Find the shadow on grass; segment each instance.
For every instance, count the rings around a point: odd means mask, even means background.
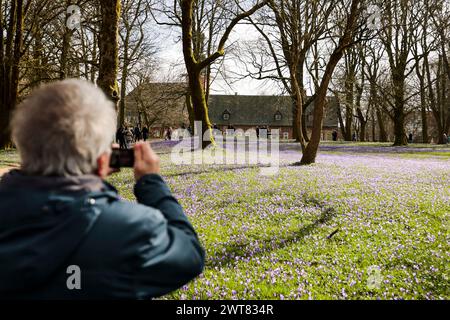
[[[309,198],[304,200],[307,204],[313,205],[320,208],[322,212],[319,218],[313,222],[307,225],[302,227],[298,230],[289,233],[282,238],[276,238],[270,237],[262,239],[258,239],[253,242],[257,242],[257,246],[253,245],[251,239],[244,242],[237,242],[226,246],[226,251],[224,252],[217,251],[212,255],[207,257],[206,265],[209,267],[223,267],[233,264],[237,258],[241,259],[250,258],[263,255],[272,251],[284,248],[301,241],[307,236],[320,226],[330,221],[336,213],[334,209],[323,205],[321,202],[316,199]]]

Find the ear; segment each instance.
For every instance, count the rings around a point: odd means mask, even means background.
[[[96,174],[103,179],[105,179],[108,175],[110,171],[109,163],[110,161],[110,154],[105,152],[106,153],[104,153],[98,157],[97,162],[97,167]]]

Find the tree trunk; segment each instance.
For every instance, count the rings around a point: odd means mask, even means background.
[[[17,101],[18,96],[19,68],[22,54],[23,34],[23,23],[24,19],[23,14],[23,1],[21,0],[12,1],[10,10],[11,14],[6,35],[6,51],[2,63],[2,77],[3,75],[2,94],[0,108],[0,149],[12,146],[11,137],[9,127],[10,118]]]
[[[339,103],[337,109],[337,114],[340,128],[342,137],[345,139],[346,135],[346,127],[343,120],[342,115],[342,113],[341,108]]]
[[[309,135],[307,129],[307,117],[306,112],[307,108],[304,108],[302,114],[301,120],[302,126],[302,132],[305,142],[309,142]]]
[[[70,48],[72,32],[64,23],[64,31],[62,45],[61,55],[60,74],[60,80],[64,79],[68,77],[68,72],[67,67],[68,59],[70,52]],[[67,7],[71,4],[71,0],[66,0],[66,7]],[[68,18],[68,14],[66,12],[66,19]]]
[[[98,37],[96,33],[94,33],[93,36],[92,58],[92,61],[97,61],[97,49],[99,44],[98,43]],[[95,82],[96,76],[97,67],[93,65],[91,65],[90,74],[90,80],[93,82]]]
[[[303,137],[302,123],[303,99],[300,86],[298,82],[296,70],[292,68],[291,73],[291,88],[293,96],[294,105],[293,116],[293,127],[294,137],[300,144],[303,151],[305,148],[305,141]]]
[[[358,106],[357,110],[357,114],[360,125],[360,140],[361,142],[365,142],[366,140],[366,132],[367,118],[366,120],[360,108]]]
[[[428,122],[427,115],[426,104],[426,100],[424,95],[421,95],[421,111],[422,131],[422,143],[428,143],[428,125],[427,120]]]
[[[372,106],[371,112],[371,116],[372,124],[371,122],[372,136],[372,142],[376,142],[376,138],[375,121],[375,117],[374,106]]]
[[[122,77],[121,82],[120,98],[119,107],[119,112],[118,127],[123,126],[125,121],[126,106],[125,102],[126,92],[126,86],[128,78],[129,56],[128,57],[129,43],[129,38],[130,30],[127,28],[125,38],[123,42],[124,51],[123,52]]]
[[[394,111],[394,133],[395,137],[394,142],[394,146],[404,146],[408,144],[407,137],[405,131],[404,122],[405,124],[405,115],[402,107],[401,106],[397,106]]]
[[[404,110],[405,106],[404,95],[405,75],[405,68],[402,66],[397,66],[397,68],[392,71],[392,76],[394,91],[394,137],[394,146],[404,146],[408,144],[407,136],[405,130],[405,114]]]
[[[304,86],[304,65],[306,57],[305,51],[304,50],[300,52],[296,68],[295,80],[297,87],[291,89],[293,93],[297,95],[301,99],[297,100],[297,108],[300,108],[301,114],[297,116],[297,120],[300,124],[299,132],[300,132],[298,141],[301,145],[303,151],[306,146],[306,142],[309,142],[309,139],[307,129],[307,125],[306,110],[309,104],[306,100],[306,92]]]
[[[121,88],[120,92],[119,113],[118,125],[119,127],[123,125],[124,125],[125,119],[126,107],[125,103],[126,91],[126,83],[128,76],[128,64],[124,62],[124,67],[122,71]]]
[[[433,113],[435,120],[437,128],[438,134],[437,144],[445,144],[446,142],[444,138],[444,133],[447,133],[445,129],[447,127],[445,122],[446,122],[445,108],[446,102],[446,95],[447,87],[446,76],[444,75],[443,68],[444,67],[443,62],[444,62],[442,56],[439,59],[437,75],[436,88],[436,95],[437,99],[436,101],[436,105],[433,109]]]
[[[422,139],[422,143],[428,143],[428,134],[427,111],[427,95],[425,83],[426,64],[429,58],[429,57],[427,52],[424,57],[421,58],[424,60],[421,67],[418,59],[417,58],[416,67],[416,73],[419,80],[420,97],[421,107],[421,115]],[[432,88],[429,89],[432,90]],[[426,37],[425,40],[426,42]]]
[[[194,121],[201,121],[202,125],[202,148],[205,148],[212,143],[214,143],[213,135],[211,133],[211,124],[209,118],[208,112],[208,108],[206,102],[205,95],[202,82],[202,79],[199,72],[194,71],[188,72],[191,91],[191,97],[193,106],[195,106],[194,111]],[[210,137],[204,141],[203,137]]]
[[[347,77],[345,85],[346,91],[345,114],[345,121],[344,140],[347,141],[352,141],[352,134],[353,114],[354,92],[354,75],[352,71],[351,73],[347,75]]]
[[[194,129],[194,124],[195,118],[194,111],[192,103],[191,96],[190,92],[187,92],[186,95],[185,100],[186,98],[186,105],[188,113],[189,121],[189,126],[193,131]]]
[[[292,102],[293,116],[292,122],[293,132],[293,137],[297,143],[301,141],[301,137],[303,133],[301,129],[301,122],[302,124],[301,117],[302,112],[298,112],[298,107],[299,109],[298,103],[294,97]]]
[[[361,121],[360,124],[360,142],[365,142],[366,140],[366,123],[365,121]]]
[[[386,129],[385,127],[384,120],[381,110],[380,111],[377,107],[376,116],[377,114],[377,120],[379,128],[379,141],[382,142],[388,142]]]
[[[117,76],[119,63],[118,58],[118,30],[121,7],[121,0],[105,0],[100,2],[101,4],[101,13],[102,21],[99,36],[99,52],[100,60],[99,73],[97,81],[98,85],[115,104],[116,109],[117,111],[119,98],[119,92],[117,80]]]

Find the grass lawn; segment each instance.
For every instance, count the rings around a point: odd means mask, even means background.
[[[196,228],[207,253],[207,265],[202,276],[164,299],[400,299],[450,299],[450,236],[450,156],[448,148],[429,148],[425,153],[413,151],[403,153],[391,152],[384,146],[350,144],[362,152],[335,149],[333,144],[329,144],[332,148],[321,153],[316,164],[305,167],[293,167],[288,164],[300,160],[300,153],[290,148],[281,149],[281,166],[278,176],[262,176],[256,167],[205,165],[173,166],[166,148],[161,148],[162,173]],[[128,169],[110,178],[124,198],[134,201],[132,171]],[[15,153],[0,153],[0,164],[17,161]],[[368,147],[387,149],[384,153],[367,151]],[[376,270],[377,285],[371,286],[374,272],[370,270]]]
[[[444,153],[434,156],[388,153],[350,153],[326,151],[319,156],[318,163],[307,167],[289,167],[289,163],[299,161],[300,153],[292,150],[281,151],[281,167],[279,175],[271,177],[260,176],[258,168],[238,168],[219,166],[171,166],[168,154],[161,154],[163,175],[182,204],[207,250],[207,264],[204,274],[198,279],[166,298],[201,299],[450,299],[449,269],[450,155]],[[131,170],[126,170],[110,180],[117,186],[124,197],[133,200],[132,190],[133,180]],[[378,269],[381,283],[375,287],[367,285],[373,269]]]

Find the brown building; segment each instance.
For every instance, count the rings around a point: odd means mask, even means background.
[[[211,122],[224,132],[230,125],[237,129],[247,130],[259,127],[263,127],[267,126],[271,129],[279,129],[281,139],[293,139],[293,104],[290,96],[261,96],[239,95],[211,95],[209,98],[209,114]],[[339,100],[330,96],[323,124],[322,140],[332,140],[332,132],[338,129],[338,120],[337,113]],[[307,129],[310,134],[312,126],[314,103],[307,110],[306,114],[307,120]]]

